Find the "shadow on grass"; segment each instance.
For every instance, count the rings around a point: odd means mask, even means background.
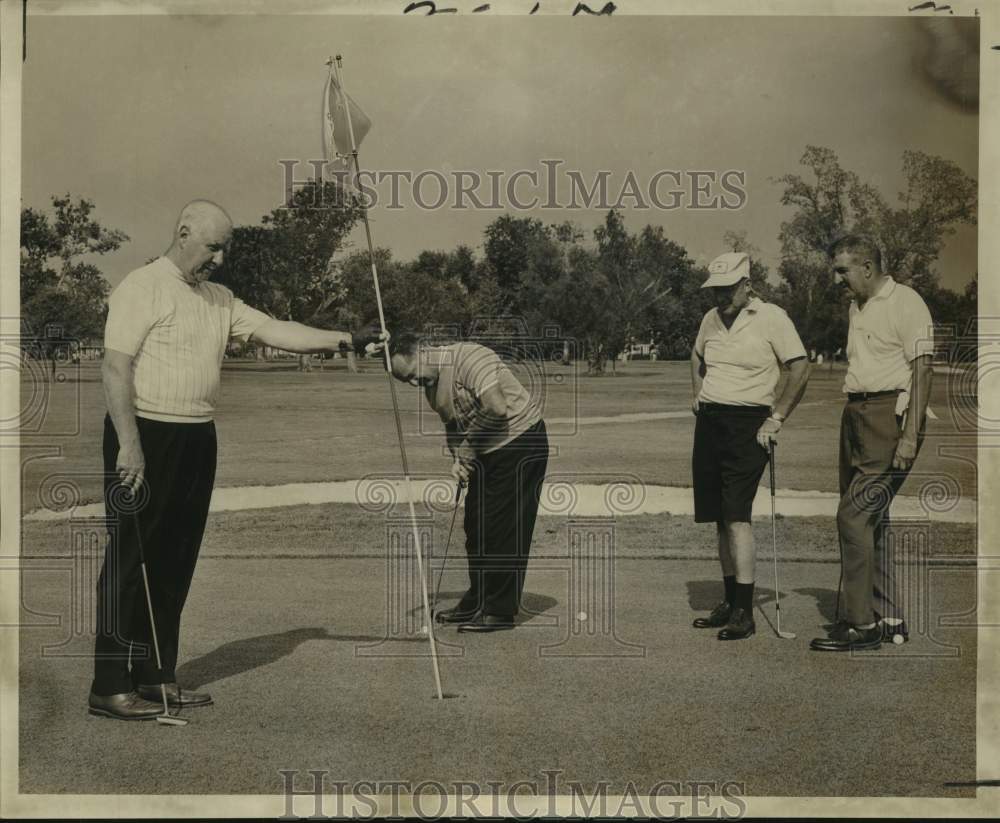
[[[794,593],[816,599],[817,608],[821,616],[830,623],[835,622],[836,618],[837,594],[836,590],[811,587],[793,589]]]
[[[177,669],[177,678],[187,689],[193,689],[265,666],[291,654],[304,642],[315,640],[354,643],[373,643],[383,640],[380,636],[364,635],[330,634],[326,629],[317,627],[308,627],[233,641],[222,645],[210,652],[186,663]],[[421,638],[398,638],[397,642],[422,642]]]
[[[688,600],[690,608],[694,611],[709,611],[722,601],[724,594],[722,580],[693,580],[687,581]]]
[[[687,582],[689,606],[694,611],[709,611],[722,600],[723,590],[721,581],[709,580],[696,580]],[[783,599],[791,593],[815,598],[817,609],[821,617],[832,624],[835,620],[837,594],[836,590],[812,587],[802,587],[789,590],[782,589]],[[775,603],[775,589],[762,587],[758,585],[755,590],[755,605],[759,608]]]

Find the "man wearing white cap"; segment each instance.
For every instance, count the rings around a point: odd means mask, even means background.
[[[702,287],[712,289],[717,307],[704,315],[691,356],[693,393],[696,422],[692,461],[696,522],[715,522],[725,595],[708,616],[694,620],[695,628],[720,628],[719,640],[740,640],[754,634],[753,605],[755,551],[750,522],[753,499],[768,458],[768,447],[805,392],[809,370],[806,352],[792,322],[780,307],[764,302],[754,294],[750,284],[750,260],[746,253],[732,252],[717,257],[709,266],[710,276]],[[780,397],[774,400],[782,364],[790,372]]]

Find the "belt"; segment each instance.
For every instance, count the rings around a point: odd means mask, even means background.
[[[723,404],[703,401],[699,401],[699,411],[717,411],[737,413],[756,414],[769,413],[771,407],[757,404],[747,405]]]
[[[895,396],[899,394],[902,390],[898,389],[888,390],[870,392],[854,392],[848,393],[848,400],[853,402],[856,401],[864,401],[880,397]]]

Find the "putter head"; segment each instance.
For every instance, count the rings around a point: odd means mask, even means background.
[[[167,714],[156,716],[157,723],[164,725],[181,726],[186,726],[189,722],[187,719]]]
[[[796,639],[797,635],[793,632],[783,631],[779,628],[777,631],[777,635],[782,639],[791,640]]]

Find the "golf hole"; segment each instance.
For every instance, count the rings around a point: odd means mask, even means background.
[[[443,700],[456,699],[460,699],[464,698],[464,695],[459,693],[451,693],[445,692],[441,695]],[[436,694],[434,694],[431,699],[438,702],[438,698]]]

